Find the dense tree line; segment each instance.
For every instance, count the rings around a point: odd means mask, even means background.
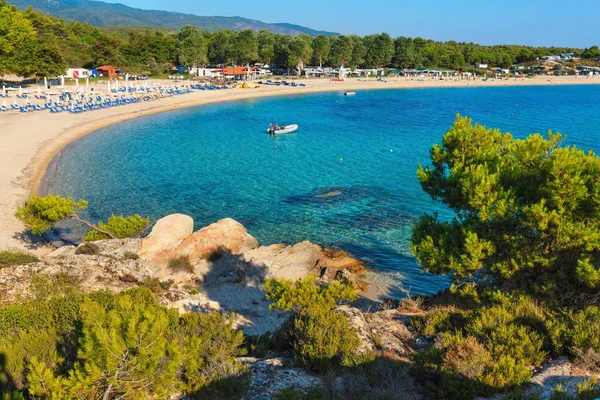
[[[14,73],[23,76],[59,75],[68,67],[92,67],[104,64],[114,64],[133,72],[159,74],[168,72],[173,65],[196,66],[211,64],[250,64],[254,63],[275,64],[280,67],[300,69],[307,65],[345,66],[367,68],[393,67],[398,68],[411,68],[426,67],[452,69],[471,67],[478,62],[492,66],[507,67],[516,63],[529,62],[546,55],[573,52],[589,58],[600,57],[597,45],[588,49],[535,47],[511,45],[484,46],[472,43],[440,42],[418,38],[399,37],[395,39],[385,33],[364,36],[344,35],[330,37],[323,35],[313,37],[304,34],[295,36],[276,34],[263,30],[256,32],[250,30],[205,32],[196,27],[186,25],[179,31],[147,27],[96,28],[84,23],[63,20],[29,9],[23,12],[0,0],[0,74]]]

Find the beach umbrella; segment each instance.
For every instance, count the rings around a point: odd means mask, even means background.
[[[61,76],[61,86],[64,86],[64,76]]]
[[[21,95],[23,94],[22,86],[20,84],[18,94]]]
[[[86,88],[89,88],[89,77],[86,76]]]
[[[48,88],[48,84],[47,77],[44,77],[44,89],[46,90]]]
[[[79,82],[78,78],[75,78],[76,88],[80,87],[79,86]]]
[[[17,105],[17,102],[16,97],[13,97],[13,104]]]
[[[2,90],[2,95],[5,96],[6,96],[6,89],[5,85],[3,85]]]
[[[7,106],[6,100],[3,100],[2,105],[2,107],[6,108]]]
[[[109,80],[107,83],[107,88],[109,94],[111,90],[111,84]]]
[[[41,95],[41,88],[38,84],[37,93],[38,96]]]
[[[29,94],[28,96],[27,94],[26,99],[26,104],[30,104]]]

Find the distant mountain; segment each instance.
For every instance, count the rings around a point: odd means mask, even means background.
[[[237,30],[249,29],[256,30],[265,29],[275,33],[294,35],[303,33],[315,36],[319,34],[332,35],[337,33],[315,30],[302,26],[284,23],[265,23],[260,21],[237,17],[205,16],[155,10],[145,10],[129,7],[122,4],[114,4],[89,0],[9,0],[10,3],[23,10],[30,6],[35,10],[44,12],[67,20],[72,19],[82,22],[87,22],[91,25],[100,27],[113,26],[153,26],[174,29],[178,29],[187,24],[196,26],[204,30],[212,32],[220,29]]]

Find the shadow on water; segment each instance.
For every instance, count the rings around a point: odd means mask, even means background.
[[[285,203],[295,205],[320,205],[325,206],[351,202],[362,201],[368,199],[377,199],[385,196],[385,190],[379,187],[363,186],[353,186],[349,187],[337,186],[329,186],[325,187],[318,187],[306,194],[289,196],[282,201]]]

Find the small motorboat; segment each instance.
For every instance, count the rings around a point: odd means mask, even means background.
[[[275,135],[281,134],[285,134],[294,132],[298,129],[298,125],[296,124],[293,124],[289,125],[284,125],[282,126],[278,129],[271,128],[267,129],[267,133]]]
[[[345,92],[345,96],[352,96],[356,95],[356,92],[352,91],[347,91],[349,92]]]

